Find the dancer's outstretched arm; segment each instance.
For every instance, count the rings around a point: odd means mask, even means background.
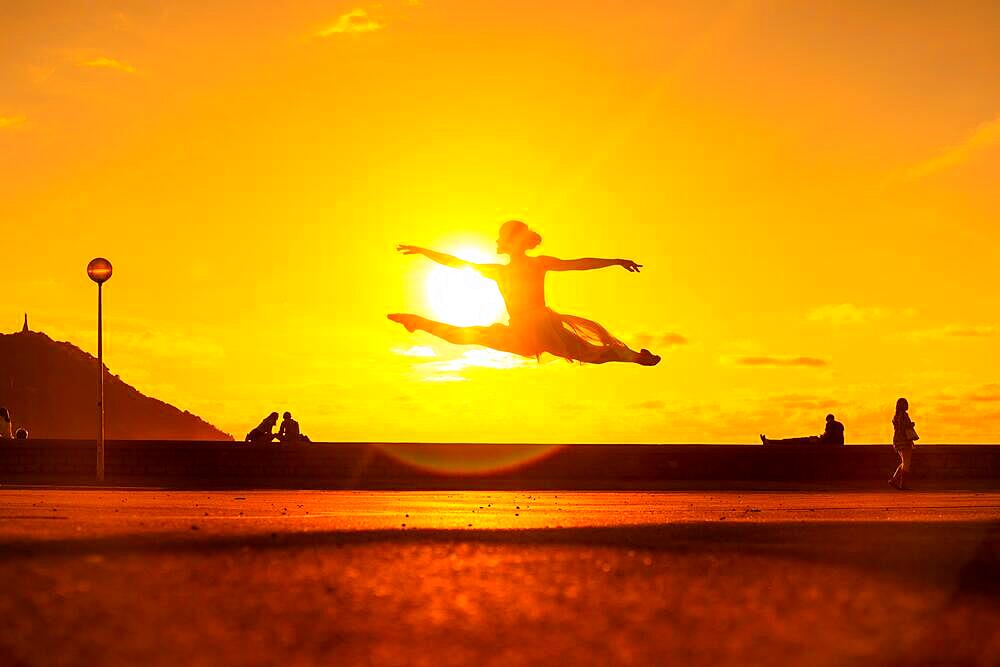
[[[405,255],[412,255],[417,254],[422,255],[440,264],[453,268],[471,268],[479,272],[489,278],[495,278],[497,269],[499,269],[501,265],[493,264],[480,264],[418,246],[406,245],[397,245],[397,250]]]
[[[620,266],[631,272],[639,272],[641,266],[632,260],[624,259],[585,258],[570,260],[563,260],[558,258],[547,256],[540,256],[538,259],[542,261],[545,268],[551,271],[566,271],[599,269],[614,266]]]

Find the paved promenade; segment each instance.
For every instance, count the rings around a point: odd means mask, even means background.
[[[889,664],[999,664],[1000,656],[1000,492],[794,493],[702,492],[612,493],[225,491],[186,492],[153,490],[0,488],[0,663],[12,665],[152,665],[383,664],[391,665],[526,664],[759,664],[834,665]]]

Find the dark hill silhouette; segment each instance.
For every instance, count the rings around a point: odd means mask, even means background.
[[[97,359],[69,343],[54,341],[42,332],[23,331],[12,334],[0,334],[0,405],[10,409],[15,428],[24,425],[32,438],[95,438],[96,425]],[[233,440],[230,436],[195,415],[143,394],[110,373],[105,377],[106,438],[118,439]]]

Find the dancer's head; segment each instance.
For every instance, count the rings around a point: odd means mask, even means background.
[[[283,419],[291,419],[292,416],[290,412],[289,411],[285,411],[283,414]]]
[[[272,423],[277,423],[279,416],[277,412],[273,412],[268,415],[268,416],[265,421],[271,422]]]
[[[908,402],[906,398],[898,398],[896,405],[896,413],[900,412],[907,411],[909,406],[908,407]]]
[[[497,241],[497,254],[519,254],[536,247],[542,242],[542,237],[531,229],[523,222],[516,220],[512,220],[502,224]]]
[[[828,414],[826,417],[826,422],[831,423],[836,420],[833,414]]]

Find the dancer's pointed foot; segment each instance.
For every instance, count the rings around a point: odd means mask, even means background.
[[[767,439],[765,435],[764,434],[760,434],[760,438],[763,445],[767,445]]]
[[[387,318],[404,326],[408,332],[413,333],[417,327],[416,323],[417,323],[418,316],[409,314],[394,313],[387,315]]]
[[[659,355],[652,354],[648,349],[643,348],[639,353],[636,360],[640,365],[649,366],[655,366],[660,362],[661,358]]]

